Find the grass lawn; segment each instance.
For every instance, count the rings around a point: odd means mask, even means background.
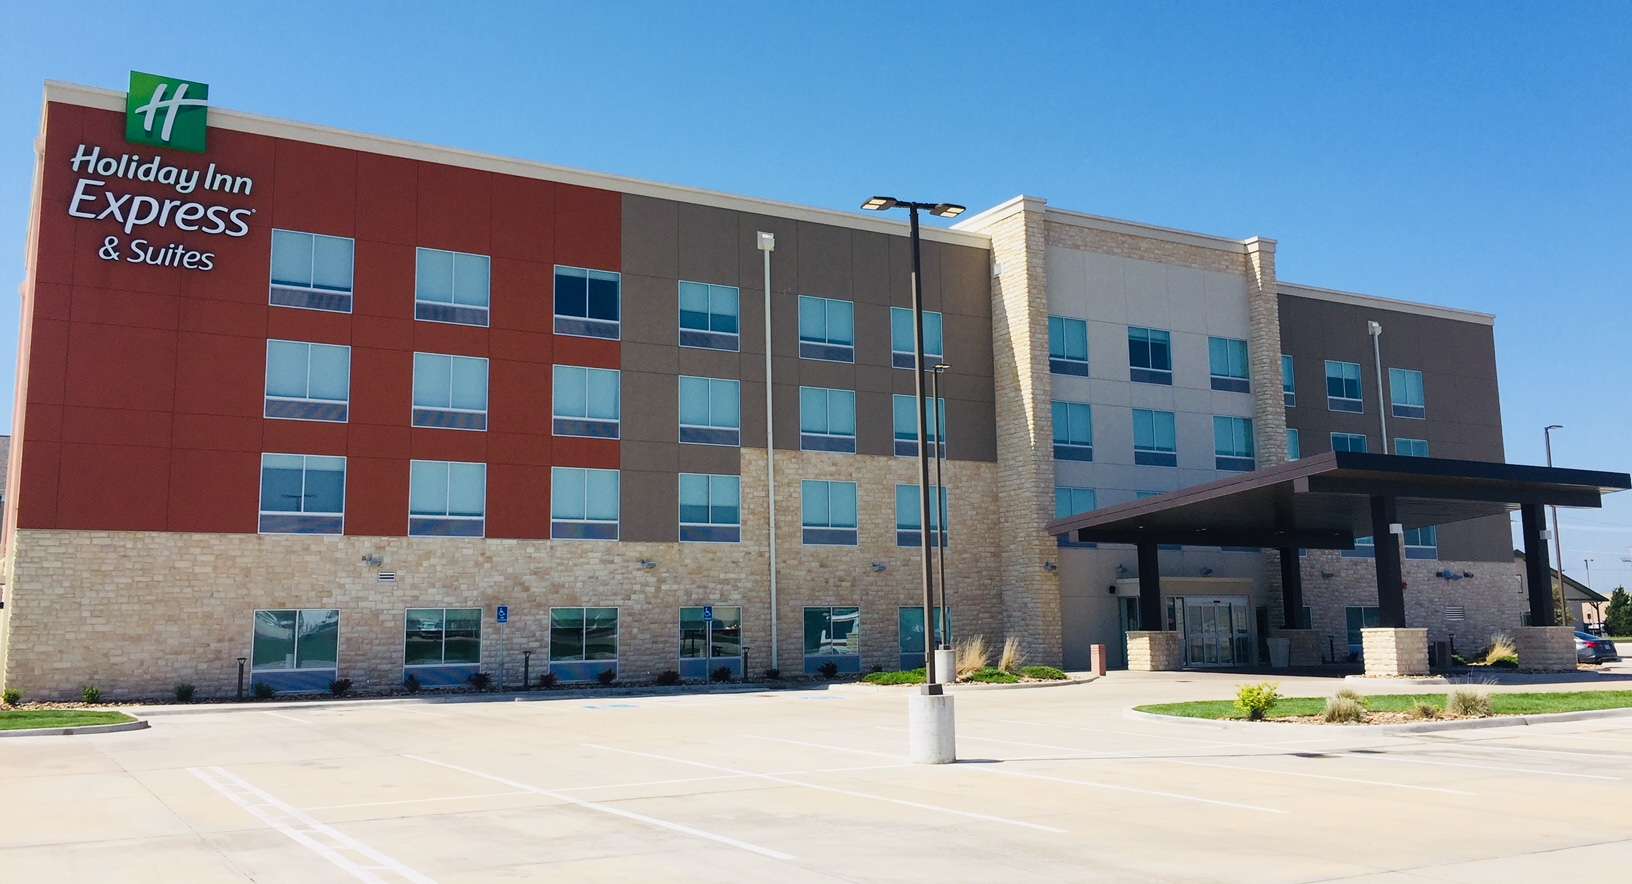
[[[1494,715],[1525,715],[1632,707],[1632,691],[1584,691],[1578,692],[1495,693],[1490,694]],[[1138,706],[1136,710],[1148,713],[1206,719],[1244,719],[1229,699]],[[1384,695],[1366,697],[1363,704],[1370,712],[1404,712],[1420,701],[1444,708],[1446,696],[1441,694]],[[1269,718],[1285,718],[1318,714],[1324,707],[1326,698],[1281,698],[1269,712]]]
[[[43,710],[0,710],[0,730],[79,727],[93,725],[117,724],[133,721],[132,717],[121,712],[53,709]]]

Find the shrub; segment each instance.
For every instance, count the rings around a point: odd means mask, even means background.
[[[189,703],[193,701],[196,689],[194,685],[189,683],[178,683],[174,688],[174,694],[175,698],[178,703]]]
[[[491,676],[487,673],[478,671],[469,676],[468,682],[476,691],[486,691],[491,685],[492,681]]]
[[[559,680],[558,676],[554,672],[546,671],[541,674],[539,681],[539,687],[546,689],[552,689],[558,686]]]
[[[1469,662],[1466,658],[1459,654],[1451,654],[1451,661],[1454,666],[1461,667],[1465,667],[1469,665]]]
[[[830,679],[835,678],[838,674],[838,665],[830,660],[821,664],[818,668],[818,672],[824,677]]]
[[[986,666],[966,675],[960,675],[960,681],[981,683],[1004,684],[1018,683],[1021,679],[1013,674],[991,666]]]
[[[343,678],[334,680],[329,683],[329,692],[335,697],[344,697],[349,693],[352,687],[352,680],[348,678]]]
[[[1328,699],[1324,708],[1319,716],[1322,721],[1328,723],[1359,723],[1364,721],[1365,715],[1365,706],[1359,701],[1349,697],[1335,696]]]
[[[1447,715],[1455,717],[1468,717],[1472,718],[1487,717],[1493,713],[1490,695],[1486,692],[1463,688],[1450,691],[1447,696],[1445,711]]]
[[[409,674],[405,679],[404,686],[407,691],[412,694],[417,694],[422,689],[422,685],[415,674]]]
[[[1513,665],[1517,665],[1517,649],[1511,638],[1505,634],[1497,634],[1492,637],[1491,646],[1486,652],[1482,663],[1493,666],[1504,665],[1506,660],[1511,658]]]
[[[882,664],[874,664],[870,671],[872,673],[880,673],[885,671]]]
[[[1360,692],[1351,687],[1342,687],[1333,695],[1339,698],[1350,699],[1363,705],[1365,698]]]
[[[781,671],[777,668],[768,668],[763,673],[765,678],[773,680],[777,680],[781,678]]]
[[[1517,656],[1506,656],[1489,660],[1489,665],[1494,668],[1511,669],[1516,669],[1519,665],[1519,660]]]
[[[711,680],[715,682],[729,682],[733,680],[734,676],[733,670],[728,666],[721,666],[712,671],[711,676]],[[881,671],[881,669],[874,671]]]
[[[1413,719],[1430,720],[1439,718],[1441,713],[1439,707],[1432,703],[1424,700],[1419,700],[1412,704],[1406,711],[1407,716]]]
[[[986,668],[990,665],[990,651],[984,635],[977,635],[958,644],[956,650],[954,667],[958,680],[966,680],[969,675]]]
[[[1063,680],[1068,677],[1066,673],[1060,669],[1050,666],[1035,665],[1022,667],[1018,673],[1027,678],[1046,680]]]
[[[268,700],[274,697],[276,693],[276,689],[268,683],[264,682],[255,682],[252,689],[253,695],[256,699]]]
[[[82,688],[82,699],[85,704],[96,704],[101,702],[102,695],[100,689],[94,686],[87,685]]]
[[[7,688],[3,693],[0,693],[0,701],[3,701],[4,705],[12,707],[18,706],[23,696],[21,691]]]
[[[904,671],[874,672],[868,675],[862,680],[866,683],[877,685],[911,685],[924,683],[926,677],[924,668],[919,668],[914,670]]]
[[[1233,706],[1250,721],[1260,721],[1267,718],[1269,712],[1280,698],[1277,684],[1264,682],[1253,685],[1243,685],[1239,690]]]
[[[604,686],[610,686],[614,684],[617,678],[617,673],[615,669],[609,668],[600,671],[596,677],[598,682]]]
[[[681,683],[682,679],[679,673],[674,670],[666,670],[658,674],[655,681],[656,684],[666,686],[677,685]]]
[[[1010,636],[1005,639],[999,658],[998,668],[1007,672],[1018,673],[1025,667],[1026,657],[1018,637]]]

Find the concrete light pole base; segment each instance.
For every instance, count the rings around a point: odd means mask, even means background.
[[[956,652],[952,649],[937,649],[933,650],[936,674],[936,684],[946,684],[955,682],[955,675],[956,667],[955,662]]]
[[[944,693],[931,694],[923,691],[918,691],[909,695],[908,718],[909,762],[926,764],[943,764],[956,762],[954,705],[952,696]]]

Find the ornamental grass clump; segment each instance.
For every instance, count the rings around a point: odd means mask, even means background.
[[[989,667],[991,652],[984,635],[977,635],[958,644],[956,650],[954,667],[958,680],[965,680],[975,673]]]
[[[1438,719],[1441,714],[1440,708],[1432,702],[1420,700],[1413,703],[1406,711],[1406,715],[1410,718],[1420,720],[1431,720]]]
[[[1323,723],[1362,723],[1365,718],[1365,707],[1360,700],[1347,696],[1335,696],[1328,699],[1319,717]]]
[[[1025,666],[1026,657],[1018,637],[1010,636],[1005,639],[999,659],[998,668],[1006,672],[1019,674]]]
[[[1280,699],[1277,684],[1265,682],[1253,685],[1242,685],[1234,702],[1235,709],[1250,721],[1261,721],[1266,719],[1270,711]]]
[[[1486,653],[1482,662],[1488,666],[1504,668],[1515,668],[1518,663],[1518,654],[1516,646],[1511,637],[1505,634],[1498,634],[1492,637],[1492,644]]]
[[[1492,716],[1492,703],[1489,693],[1465,688],[1459,688],[1448,693],[1445,708],[1446,714],[1453,717],[1466,718],[1479,718]]]

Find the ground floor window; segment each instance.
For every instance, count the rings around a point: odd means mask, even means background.
[[[406,610],[404,652],[405,680],[410,677],[424,687],[462,686],[479,669],[480,658],[482,609],[478,608],[420,608]]]
[[[1418,528],[1410,528],[1405,530],[1403,539],[1405,556],[1409,559],[1434,559],[1438,557],[1437,542],[1437,525]]]
[[[804,608],[803,632],[804,636],[804,666],[806,673],[817,673],[827,663],[835,664],[839,672],[855,673],[860,671],[861,655],[859,622],[860,608],[852,606],[811,606]]]
[[[680,608],[679,624],[680,634],[680,674],[686,678],[706,678],[722,667],[729,669],[734,677],[742,676],[742,641],[741,608],[737,606],[706,605]]]
[[[277,691],[324,691],[337,674],[339,623],[339,611],[332,609],[281,609],[255,611],[251,654],[253,681],[266,683]]]
[[[604,670],[616,673],[618,665],[618,631],[619,609],[614,607],[551,607],[550,612],[550,638],[549,643],[550,671],[563,681],[585,681],[599,678]]]
[[[1362,629],[1380,627],[1380,608],[1375,606],[1345,606],[1347,641],[1350,661],[1360,660],[1363,654],[1363,642]]]
[[[922,606],[914,607],[900,607],[898,617],[899,668],[904,671],[925,666],[924,647],[924,610]],[[933,609],[932,617],[935,622],[935,645],[950,643],[951,625],[951,613],[938,606]]]

